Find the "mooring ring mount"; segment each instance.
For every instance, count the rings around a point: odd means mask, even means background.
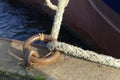
[[[58,41],[49,35],[45,34],[37,34],[39,35],[35,35],[29,38],[24,44],[23,48],[24,58],[26,66],[37,65],[47,65],[52,63],[56,61],[60,55],[60,52],[56,50],[51,52],[51,53],[46,54],[45,56],[40,58],[40,56],[38,52],[33,50],[30,50],[30,47],[32,43],[38,41],[38,40],[47,42],[56,41]]]

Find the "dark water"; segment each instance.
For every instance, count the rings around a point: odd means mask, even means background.
[[[30,37],[35,34],[41,33],[45,33],[49,34],[50,32],[53,21],[53,19],[49,16],[43,12],[41,11],[38,12],[37,10],[30,9],[24,6],[23,5],[23,4],[18,3],[14,3],[9,0],[0,0],[0,37],[12,39],[16,39],[19,40],[24,41]],[[93,49],[87,45],[83,40],[79,39],[77,39],[74,35],[64,28],[63,28],[64,26],[63,25],[59,36],[59,41],[63,41],[67,43],[82,47],[82,48],[87,49],[91,49],[89,50]]]
[[[39,20],[36,18],[37,16],[34,11],[34,14],[33,11],[30,10],[23,7],[20,7],[20,5],[16,5],[18,6],[11,4],[9,1],[5,0],[7,1],[0,1],[0,37],[9,38],[21,40],[25,41],[23,40],[25,40],[32,35],[37,33],[44,32],[46,31],[39,25]]]
[[[17,3],[14,3],[9,0],[0,0],[0,37],[12,39],[15,39],[23,41],[27,40],[28,38],[35,34],[42,33],[48,33],[50,32],[50,28],[52,21],[49,17],[50,16],[48,16],[42,12],[39,12],[35,10],[30,9],[26,7],[21,4]],[[46,22],[47,21],[49,22]]]

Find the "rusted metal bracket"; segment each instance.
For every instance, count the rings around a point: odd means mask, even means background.
[[[41,66],[42,65],[46,65],[50,64],[54,62],[59,58],[60,54],[60,52],[56,50],[57,51],[53,51],[45,55],[44,57],[40,58],[40,57],[39,53],[33,50],[29,50],[31,49],[29,48],[33,42],[40,40],[43,41],[49,42],[54,41],[58,41],[49,35],[43,34],[38,34],[40,35],[35,35],[29,38],[24,44],[23,48],[24,58],[26,66],[36,65]]]

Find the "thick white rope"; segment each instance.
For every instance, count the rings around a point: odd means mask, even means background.
[[[50,0],[46,0],[46,5],[53,10],[57,10],[57,6],[53,4],[52,3]],[[69,0],[64,0],[65,2],[65,8],[68,4]]]
[[[92,51],[84,50],[75,46],[64,43],[58,42],[51,42],[47,44],[48,48],[51,50],[59,50],[65,53],[65,54],[69,54],[74,56],[82,58],[95,62],[105,65],[117,68],[120,68],[120,59],[116,59],[110,56],[102,55],[103,54],[98,54]],[[52,33],[51,31],[52,37],[53,37],[57,39],[59,34],[60,28],[62,21],[64,10],[67,5],[69,1],[70,0],[58,0],[58,7],[54,8],[54,10],[57,10],[56,13],[54,20],[54,23],[52,27]],[[56,6],[54,5],[49,1],[51,0],[46,0],[50,8],[51,7],[52,9],[52,6]]]
[[[53,4],[52,3],[50,0],[46,0],[46,5],[53,10],[57,10],[57,6]]]
[[[51,36],[55,38],[56,39],[57,39],[59,34],[61,23],[62,23],[63,15],[65,8],[69,1],[70,0],[58,0],[58,7],[55,7],[55,5],[54,5],[49,1],[51,0],[46,0],[46,1],[49,6],[49,7],[53,9],[53,5],[54,7],[54,10],[57,9],[56,12],[56,14],[54,18],[54,22],[52,27]]]
[[[76,57],[83,58],[90,61],[98,63],[109,66],[117,68],[120,68],[120,59],[116,59],[110,56],[107,56],[102,54],[98,54],[92,51],[86,50],[84,50],[78,47],[68,44],[61,42],[51,42],[47,44],[48,48],[51,50],[59,50],[65,53],[65,54],[69,54]]]

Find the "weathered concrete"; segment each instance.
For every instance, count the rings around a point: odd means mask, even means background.
[[[85,60],[72,57],[67,55],[61,54],[61,56],[57,63],[52,64],[48,66],[40,67],[35,67],[35,69],[31,70],[26,70],[24,66],[23,60],[22,59],[23,55],[22,50],[23,47],[22,42],[17,41],[13,40],[10,40],[0,39],[0,70],[11,71],[11,72],[15,72],[26,75],[27,74],[33,75],[40,74],[44,76],[49,80],[119,80],[120,78],[120,69],[117,69],[110,67],[105,66],[90,62]],[[38,47],[33,49],[37,49],[41,51],[41,53],[43,52],[47,52],[46,48],[42,47]]]

